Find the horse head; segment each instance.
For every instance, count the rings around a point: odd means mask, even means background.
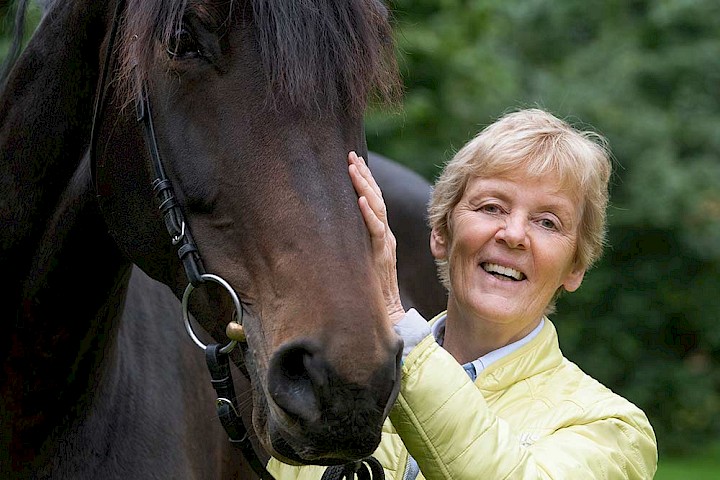
[[[339,2],[306,1],[126,0],[125,8],[119,8],[101,53],[108,55],[92,141],[94,178],[103,216],[114,239],[128,258],[182,299],[188,287],[187,256],[193,258],[199,272],[223,278],[243,303],[239,313],[226,289],[200,278],[187,301],[191,316],[216,342],[224,343],[226,326],[239,316],[247,337],[244,355],[253,386],[253,426],[264,448],[283,460],[300,463],[335,464],[368,456],[379,444],[381,425],[398,392],[401,343],[389,325],[379,284],[374,272],[368,236],[347,173],[346,155],[351,149],[366,154],[362,114],[371,94],[391,95],[398,87],[386,8],[375,0]],[[166,228],[167,219],[154,201],[153,142],[168,182],[160,188],[184,219],[173,236],[191,239],[195,250],[178,253]],[[139,118],[150,118],[153,128],[145,136]]]

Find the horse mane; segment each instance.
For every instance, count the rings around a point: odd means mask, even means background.
[[[339,2],[334,0],[249,0],[247,5],[237,0],[128,0],[120,49],[120,77],[126,79],[131,92],[137,92],[138,83],[147,79],[150,68],[157,60],[159,40],[164,49],[174,41],[185,13],[192,12],[220,30],[236,15],[251,14],[257,33],[256,39],[265,74],[269,100],[276,105],[289,104],[301,109],[310,109],[322,106],[361,114],[370,100],[395,105],[401,91],[388,10],[379,0],[352,0]]]

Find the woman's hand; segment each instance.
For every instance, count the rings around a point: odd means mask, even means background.
[[[380,189],[362,157],[357,156],[355,152],[350,152],[348,156],[349,174],[353,185],[359,197],[358,204],[367,228],[370,234],[373,253],[381,284],[388,314],[392,323],[396,323],[406,314],[400,299],[397,276],[396,259],[396,240],[388,224],[386,206]]]

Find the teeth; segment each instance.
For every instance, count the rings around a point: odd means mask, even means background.
[[[489,263],[484,263],[482,266],[485,271],[489,273],[495,273],[512,278],[516,280],[520,280],[524,279],[524,275],[521,272],[511,268],[502,266],[497,264]]]

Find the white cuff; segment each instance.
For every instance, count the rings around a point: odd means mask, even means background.
[[[431,334],[431,330],[427,320],[420,315],[414,308],[408,310],[400,321],[394,325],[395,333],[403,339],[404,345],[402,356],[403,362],[411,350],[426,337]]]

